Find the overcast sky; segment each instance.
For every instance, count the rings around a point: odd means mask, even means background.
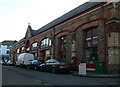
[[[80,5],[88,1],[89,0],[0,0],[0,42],[1,42],[5,40],[17,40],[17,41],[23,38],[25,35],[29,21],[33,29],[36,30],[40,28],[50,22],[66,13]]]

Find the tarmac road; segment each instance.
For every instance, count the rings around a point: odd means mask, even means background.
[[[28,69],[16,67],[14,66],[2,66],[2,83],[3,87],[5,85],[52,85],[50,86],[59,85],[78,85],[80,86],[85,85],[89,86],[90,85],[100,85],[98,86],[108,85],[109,87],[112,86],[116,86],[118,83],[118,79],[116,78],[94,78],[80,77],[74,76],[70,74],[55,74],[47,72],[42,72]]]

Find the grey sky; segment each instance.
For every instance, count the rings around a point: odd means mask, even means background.
[[[0,42],[4,40],[19,40],[25,36],[26,30],[29,22],[33,29],[37,30],[38,29],[46,24],[59,17],[71,10],[80,5],[88,1],[89,0],[0,0]]]

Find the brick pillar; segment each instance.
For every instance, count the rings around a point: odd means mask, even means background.
[[[71,46],[71,58],[72,58],[71,62],[73,67],[76,67],[76,58],[75,45],[75,40],[73,40]]]

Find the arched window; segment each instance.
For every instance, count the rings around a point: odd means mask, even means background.
[[[23,51],[24,51],[24,46],[20,49]]]
[[[35,43],[32,43],[31,48],[31,50],[35,50],[37,47],[37,42],[33,42]]]
[[[46,38],[41,41],[40,42],[40,48],[48,47],[52,45],[51,43],[51,39],[50,38]]]
[[[19,47],[17,50],[17,53],[21,52],[20,51]]]

